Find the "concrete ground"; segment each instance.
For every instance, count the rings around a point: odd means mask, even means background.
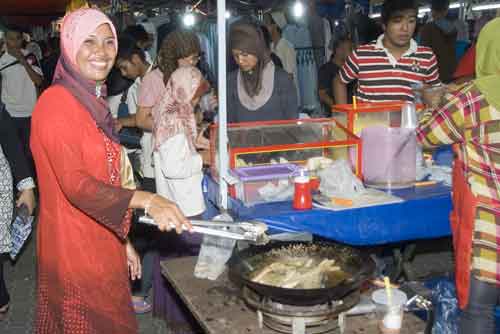
[[[35,244],[35,239],[30,239],[19,259],[15,264],[7,263],[5,267],[6,276],[6,280],[11,297],[11,308],[6,319],[0,323],[0,334],[29,334],[33,332],[32,326],[34,319],[35,289],[36,279]],[[437,276],[452,272],[453,268],[453,261],[451,253],[451,244],[449,239],[439,239],[439,240],[427,241],[419,244],[420,254],[417,255],[414,261],[414,268],[418,273],[419,277]],[[138,316],[139,328],[139,334],[173,334],[167,327],[163,320],[153,318],[150,312],[149,314]]]

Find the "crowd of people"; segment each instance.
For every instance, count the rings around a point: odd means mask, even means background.
[[[10,226],[15,207],[26,206],[30,214],[37,214],[37,284],[36,333],[137,333],[135,314],[150,312],[152,307],[147,298],[152,285],[154,258],[176,254],[196,254],[201,242],[200,235],[180,232],[190,229],[189,219],[201,219],[206,209],[202,188],[203,168],[209,163],[210,147],[206,132],[208,114],[217,114],[218,96],[199,64],[202,54],[199,37],[188,29],[175,29],[161,41],[156,58],[149,53],[153,38],[139,24],[118,32],[110,19],[98,9],[81,8],[68,12],[62,21],[59,35],[30,47],[20,28],[10,27],[0,35],[0,255],[0,321],[7,315],[10,300],[3,272],[4,255],[10,251]],[[453,212],[451,216],[456,254],[458,299],[464,311],[460,326],[461,333],[494,333],[494,309],[499,297],[497,225],[500,193],[497,166],[500,154],[496,136],[499,121],[500,45],[494,35],[500,28],[500,19],[494,19],[484,27],[462,60],[455,53],[458,30],[448,16],[449,0],[432,0],[432,22],[418,28],[418,2],[405,0],[385,0],[381,15],[383,33],[367,44],[355,45],[351,34],[336,35],[330,44],[331,57],[319,68],[317,94],[328,115],[333,105],[351,103],[354,95],[360,102],[415,101],[415,92],[448,83],[447,93],[440,96],[422,96],[430,105],[417,130],[419,139],[425,147],[456,143],[457,159],[454,166]],[[295,48],[282,34],[288,18],[282,12],[273,11],[265,15],[262,24],[246,17],[234,23],[229,28],[229,62],[235,66],[227,78],[227,119],[232,123],[295,119],[300,118],[298,74]],[[137,208],[152,217],[159,228],[155,230],[137,223]],[[170,327],[188,331],[189,325],[184,318],[167,317]],[[167,291],[167,314],[180,313],[177,299]],[[180,235],[162,233],[174,229]]]

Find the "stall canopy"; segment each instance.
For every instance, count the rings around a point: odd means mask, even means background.
[[[66,5],[71,1],[67,0],[46,0],[42,1],[38,0],[2,0],[0,3],[0,12],[4,16],[51,16],[60,14],[65,12]]]
[[[15,17],[28,16],[51,17],[63,14],[67,5],[72,0],[0,0],[0,16]],[[132,7],[136,9],[156,7],[168,7],[173,8],[181,6],[192,5],[198,2],[194,0],[125,0],[120,2],[128,3]],[[292,1],[274,0],[227,0],[226,3],[228,7],[238,8],[242,9],[249,8],[253,8],[266,9],[275,7]],[[338,2],[343,2],[343,0],[319,0],[318,3],[325,4],[334,4]],[[108,5],[113,1],[109,0],[91,0],[90,3],[102,3]],[[205,0],[202,3],[210,2],[215,8],[216,0]]]

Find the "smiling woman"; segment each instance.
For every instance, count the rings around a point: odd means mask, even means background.
[[[95,33],[88,36],[84,41],[76,55],[76,61],[82,75],[87,78],[96,81],[104,81],[112,67],[117,53],[117,47],[115,38],[109,24],[102,24],[96,29]]]
[[[80,333],[113,333],[128,334],[137,333],[137,326],[132,307],[128,275],[133,279],[140,278],[140,260],[127,238],[130,226],[131,209],[141,208],[151,215],[162,231],[169,230],[172,222],[180,233],[183,224],[189,229],[190,225],[175,204],[160,196],[145,192],[130,190],[130,165],[119,144],[105,98],[106,92],[104,81],[113,66],[117,51],[116,32],[111,22],[102,12],[92,9],[83,9],[72,12],[63,19],[61,31],[61,56],[54,77],[54,84],[42,94],[33,112],[31,146],[36,165],[41,199],[37,240],[38,276],[35,334]]]

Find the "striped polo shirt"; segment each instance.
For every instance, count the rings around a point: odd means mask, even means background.
[[[398,60],[385,48],[382,42],[385,35],[381,35],[375,42],[358,47],[348,58],[339,72],[341,80],[346,84],[358,79],[357,97],[360,101],[371,102],[414,101],[414,95],[412,91],[412,85],[418,85],[423,84],[436,85],[440,83],[437,61],[436,57],[431,48],[419,46],[412,38],[409,49]]]

